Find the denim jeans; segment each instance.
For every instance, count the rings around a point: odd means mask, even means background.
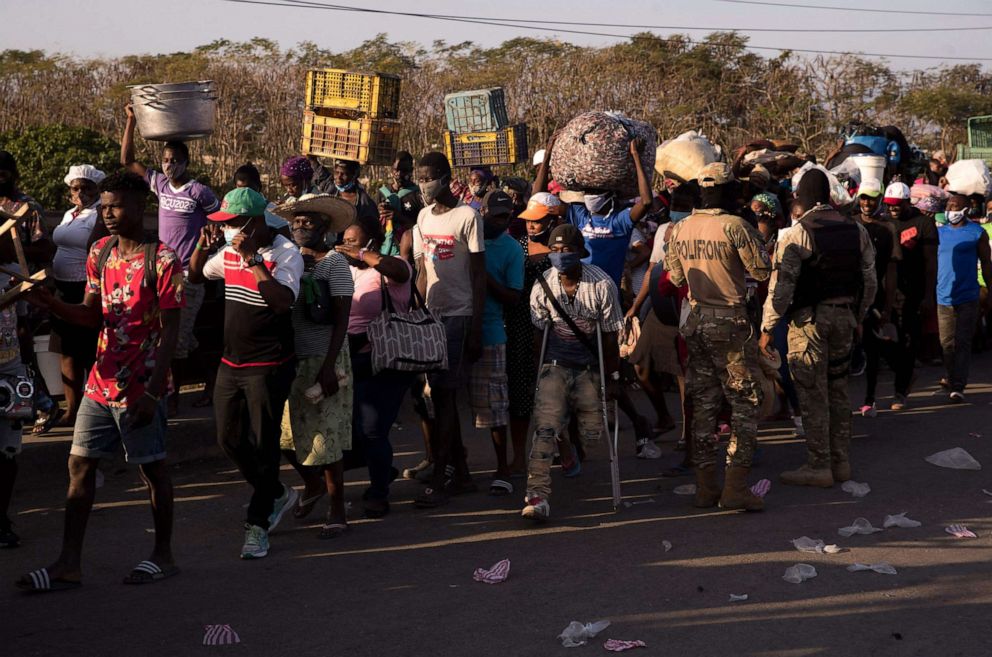
[[[389,438],[390,431],[399,411],[406,392],[410,389],[414,374],[387,369],[371,376],[371,352],[351,354],[355,379],[352,430],[352,458],[348,461],[359,460],[363,455],[369,471],[370,486],[366,493],[367,499],[388,499],[393,456],[393,450]]]
[[[979,300],[952,306],[938,305],[937,310],[940,341],[943,353],[943,361],[951,392],[963,392],[967,383],[973,336],[977,325]]]

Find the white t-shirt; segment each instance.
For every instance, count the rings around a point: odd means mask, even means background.
[[[420,211],[413,235],[414,256],[419,266],[425,268],[427,279],[426,303],[429,308],[443,316],[471,316],[473,309],[473,295],[470,268],[470,254],[485,252],[482,219],[475,209],[460,202],[454,209],[439,215],[432,214],[433,204]]]
[[[647,271],[649,261],[645,261],[639,265],[630,269],[631,288],[635,296],[642,286],[644,277]],[[629,245],[632,250],[634,247],[647,241],[645,237],[641,231],[635,227],[632,232]],[[633,251],[628,251],[628,261],[633,257]]]
[[[52,264],[52,272],[56,280],[65,281],[86,282],[86,260],[88,253],[87,243],[94,227],[99,219],[99,202],[77,213],[74,209],[66,212],[61,222],[53,231],[53,242],[58,247]]]

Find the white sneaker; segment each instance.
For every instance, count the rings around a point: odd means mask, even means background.
[[[803,425],[802,416],[793,416],[792,420],[793,419],[795,431],[795,435],[798,437],[805,437],[805,431]]]
[[[245,523],[245,537],[243,546],[241,552],[241,559],[248,560],[264,558],[268,554],[269,547],[268,532],[264,529],[258,526]]]
[[[287,511],[295,506],[299,497],[298,492],[293,488],[289,486],[283,485],[284,493],[274,501],[273,510],[269,517],[269,524],[268,533],[274,531]]]
[[[963,393],[959,391],[954,391],[949,394],[949,398],[952,403],[962,403],[966,401],[966,399]]]
[[[637,458],[654,460],[662,457],[662,450],[651,440],[647,438],[642,438],[636,442],[637,454]]]
[[[521,517],[533,520],[536,522],[544,522],[550,517],[550,506],[546,499],[539,497],[531,497],[526,500],[527,504],[521,512]]]

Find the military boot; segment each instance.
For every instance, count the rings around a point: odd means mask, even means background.
[[[780,478],[781,483],[789,485],[822,487],[827,488],[831,487],[834,482],[834,478],[830,468],[825,467],[817,468],[805,464],[798,469],[781,473]]]
[[[710,508],[716,506],[720,498],[720,489],[717,482],[717,474],[716,467],[712,464],[695,468],[696,476],[696,491],[693,503],[693,506],[697,508]]]
[[[746,483],[750,468],[738,466],[727,466],[725,474],[725,483],[719,503],[720,508],[732,510],[742,509],[749,511],[761,511],[764,507],[763,499],[753,494]]]

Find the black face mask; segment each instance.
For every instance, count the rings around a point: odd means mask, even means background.
[[[550,234],[550,228],[549,228],[537,234],[533,235],[529,235],[530,241],[540,244],[545,245],[548,243]]]
[[[299,228],[292,230],[292,237],[294,242],[301,248],[306,248],[315,249],[323,244],[324,240],[324,232],[316,229],[309,229]]]
[[[10,198],[14,195],[15,187],[13,181],[7,181],[0,184],[0,197]]]
[[[347,255],[344,256],[349,265],[359,268],[364,268],[368,266],[363,261]]]

